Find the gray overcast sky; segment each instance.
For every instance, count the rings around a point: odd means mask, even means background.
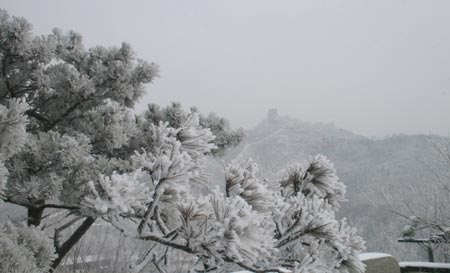
[[[82,34],[86,45],[119,45],[123,41],[130,42],[140,58],[159,63],[162,77],[149,87],[149,93],[138,108],[142,110],[148,101],[166,105],[171,101],[178,101],[187,106],[198,106],[202,112],[213,111],[231,120],[233,126],[251,127],[265,117],[268,108],[278,108],[281,114],[315,122],[334,122],[336,126],[369,136],[378,136],[397,133],[432,133],[448,135],[450,126],[450,1],[380,0],[365,1],[357,0],[327,0],[294,1],[236,0],[124,1],[0,0],[0,6],[12,14],[25,17],[34,25],[35,33],[48,33],[55,26],[67,30],[73,29]]]

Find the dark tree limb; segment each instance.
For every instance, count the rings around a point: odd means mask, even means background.
[[[54,272],[55,268],[56,269],[63,259],[71,249],[82,237],[92,225],[95,221],[96,219],[92,217],[87,217],[84,221],[68,239],[56,250],[57,258],[52,264],[51,266],[50,273]]]
[[[74,224],[82,218],[84,218],[80,216],[73,219],[60,227],[56,228],[54,234],[54,239],[53,237],[54,243],[55,250],[60,248],[60,243],[59,238],[60,240],[60,234],[61,232]]]

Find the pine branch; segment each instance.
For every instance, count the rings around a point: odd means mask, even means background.
[[[3,199],[1,199],[5,202],[15,204],[26,208],[41,209],[43,210],[47,208],[65,209],[70,210],[79,210],[82,208],[78,206],[74,206],[55,204],[48,203],[42,204],[38,204],[31,202],[15,199],[11,197],[7,197]]]
[[[176,243],[170,240],[165,239],[155,235],[144,235],[146,236],[141,236],[137,238],[143,240],[158,242],[157,243],[171,247],[177,249],[184,251],[191,254],[195,254],[194,250],[185,245]]]
[[[45,204],[38,207],[43,209],[50,208],[65,209],[70,210],[79,210],[82,208],[78,206],[58,205],[60,204]]]
[[[160,206],[155,206],[155,208],[154,215],[158,226],[163,234],[168,234],[169,232],[169,230],[164,222],[161,218],[159,207]]]
[[[153,201],[150,202],[142,220],[138,227],[138,234],[141,235],[143,231],[144,228],[147,224],[150,219],[151,214],[153,213],[155,208],[158,204],[162,193],[160,192],[161,186],[165,183],[166,179],[162,178],[156,186],[155,189],[153,197]]]
[[[48,119],[35,111],[36,110],[28,110],[24,112],[26,115],[34,118],[40,121],[46,125],[44,126],[48,126],[50,123]]]

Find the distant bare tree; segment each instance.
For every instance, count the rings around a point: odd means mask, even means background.
[[[429,260],[446,262],[450,262],[450,167],[450,146],[448,140],[444,139],[439,142],[433,141],[437,156],[428,155],[429,172],[433,175],[434,179],[423,185],[403,183],[392,185],[388,188],[379,186],[377,188],[378,194],[381,194],[381,198],[376,201],[378,206],[403,219],[404,226],[397,231],[398,237],[402,236],[401,242],[407,242],[416,243],[428,251],[428,256]]]

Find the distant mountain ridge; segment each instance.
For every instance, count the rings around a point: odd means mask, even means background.
[[[432,135],[405,135],[401,134],[380,139],[373,139],[355,134],[347,130],[338,128],[332,124],[312,123],[286,117],[278,116],[272,109],[268,116],[253,129],[249,130],[243,144],[226,158],[253,158],[263,167],[275,173],[280,169],[292,162],[305,160],[311,155],[322,154],[330,158],[334,164],[343,181],[350,186],[356,184],[355,177],[349,177],[348,172],[363,173],[367,175],[382,174],[389,180],[400,179],[393,174],[414,175],[415,182],[420,182],[417,173],[423,174],[431,171],[427,163],[437,159],[437,153],[433,143],[443,142],[443,137]],[[409,169],[409,173],[404,172]]]
[[[293,160],[302,160],[308,158],[309,155],[315,154],[336,142],[363,142],[368,140],[366,137],[360,136],[349,131],[335,127],[334,124],[313,123],[278,115],[277,111],[272,109],[266,118],[255,127],[247,132],[247,136],[238,157],[252,157],[265,167],[272,169],[280,167]]]

